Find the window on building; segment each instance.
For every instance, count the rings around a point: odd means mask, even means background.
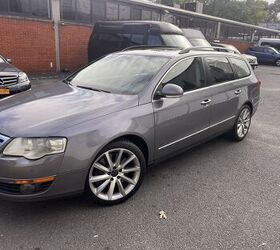
[[[141,20],[141,9],[139,8],[133,8],[135,7],[131,8],[131,20]]]
[[[156,11],[152,11],[152,20],[156,21],[160,21],[160,12]]]
[[[109,20],[118,20],[118,4],[110,2],[107,2],[106,7],[106,18]]]
[[[185,60],[184,60],[175,65],[168,73],[165,77],[162,82],[162,88],[165,84],[169,83],[176,84],[180,86],[184,91],[185,92],[197,89],[203,87],[204,83],[205,80],[203,67],[201,58],[190,58]]]
[[[51,18],[50,9],[50,5],[49,1],[43,0],[30,0],[31,6],[31,8],[32,16],[37,17],[47,18]]]
[[[70,20],[74,21],[76,16],[75,14],[76,10],[76,1],[74,0],[61,0],[61,8],[62,18],[65,20]]]
[[[3,12],[4,14],[22,16],[41,18],[51,18],[50,9],[50,0],[0,0],[0,12]]]
[[[237,76],[237,78],[242,78],[250,75],[250,71],[245,61],[240,59],[234,58],[229,58],[230,61],[232,65],[233,69]]]
[[[19,13],[26,14],[28,15],[30,8],[30,4],[29,0],[10,0],[10,11],[13,12]]]
[[[8,12],[9,8],[8,9],[9,5],[9,2],[6,0],[0,0],[0,12]]]
[[[125,5],[119,5],[119,19],[122,20],[129,20],[130,18],[130,7]]]
[[[206,57],[206,61],[210,72],[210,82],[211,84],[220,83],[232,80],[234,79],[234,74],[227,58],[223,57]]]
[[[91,21],[91,0],[78,0],[76,4],[77,4],[77,20],[83,22],[90,23]]]
[[[103,0],[94,0],[92,4],[93,4],[92,11],[92,15],[94,23],[95,22],[99,20],[105,20],[106,18],[106,2]]]
[[[142,13],[142,20],[151,20],[152,19],[152,15],[151,17],[152,13],[150,10],[144,10],[143,8]]]

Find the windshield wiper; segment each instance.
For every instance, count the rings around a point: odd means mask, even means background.
[[[100,89],[84,86],[80,85],[76,85],[76,87],[77,87],[90,90],[95,91],[108,93],[112,93],[109,91]]]

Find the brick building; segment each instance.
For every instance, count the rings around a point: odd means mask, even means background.
[[[204,33],[209,40],[218,39],[222,40],[237,46],[242,51],[246,50],[250,43],[255,41],[262,37],[279,37],[279,31],[210,16],[156,4],[147,1],[137,0],[0,0],[0,54],[11,59],[16,66],[27,72],[53,72],[65,69],[73,70],[87,63],[87,44],[95,22],[98,20],[160,20],[170,22],[182,27],[187,27],[199,29]]]

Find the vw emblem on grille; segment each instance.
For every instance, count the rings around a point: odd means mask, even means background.
[[[3,85],[4,83],[3,79],[0,78],[0,85]]]

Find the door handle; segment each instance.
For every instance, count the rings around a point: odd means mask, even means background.
[[[242,90],[240,89],[236,90],[234,93],[237,95],[241,94]]]
[[[211,103],[212,100],[210,99],[206,99],[202,101],[201,104],[201,105],[206,106]]]

